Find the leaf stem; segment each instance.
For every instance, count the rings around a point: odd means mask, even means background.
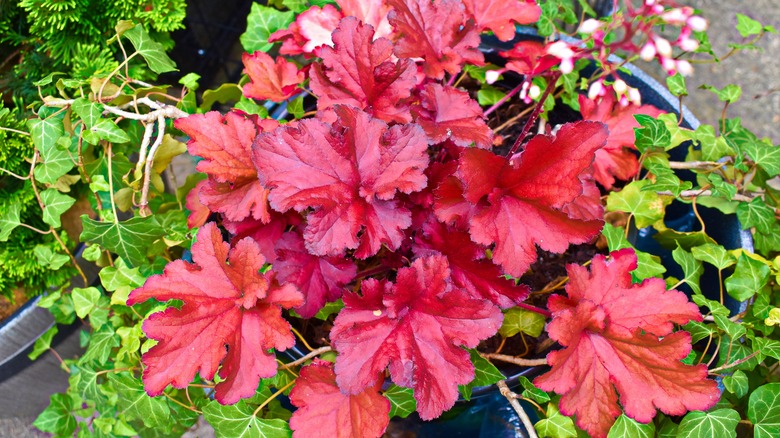
[[[148,203],[149,189],[151,181],[151,174],[154,161],[154,157],[159,147],[162,145],[165,133],[165,119],[161,113],[157,119],[157,137],[149,152],[146,160],[143,184],[141,198],[139,204],[139,211],[142,216],[147,216],[151,214],[148,207]]]
[[[492,359],[514,364],[519,366],[528,367],[539,366],[543,366],[548,364],[546,358],[538,359],[525,359],[503,354],[491,353],[483,354],[481,355],[487,359]]]
[[[23,176],[18,175],[6,169],[2,168],[0,168],[0,171],[5,172],[14,177],[20,180],[27,180],[31,178],[28,176],[25,177]]]
[[[544,108],[544,103],[555,87],[559,74],[555,74],[551,76],[546,88],[526,123],[512,147],[507,154],[507,158],[508,158],[515,154],[519,148],[527,134]]]
[[[306,348],[310,351],[314,351],[315,349],[311,347],[301,333],[293,327],[290,327],[292,332],[299,338]]]
[[[18,130],[12,128],[4,127],[0,126],[0,130],[3,130],[26,136],[30,136],[31,134],[27,132]]]
[[[552,313],[549,311],[529,304],[523,303],[518,303],[517,306],[526,310],[545,316],[545,318],[549,318],[552,317]]]
[[[300,365],[313,358],[319,355],[327,352],[332,351],[332,347],[328,346],[325,346],[314,350],[297,360],[284,364],[283,367],[286,368],[294,367]]]
[[[522,88],[525,83],[524,81],[517,86],[511,90],[503,97],[496,102],[486,110],[484,111],[483,116],[486,117],[490,114],[496,110],[502,105],[513,97],[522,90]]]
[[[517,399],[517,395],[511,391],[504,380],[500,380],[497,384],[501,394],[507,399],[512,407],[520,418],[525,428],[529,438],[539,438],[530,419]]]
[[[119,220],[117,214],[116,204],[114,196],[113,182],[112,161],[113,152],[112,151],[112,143],[108,142],[108,144],[105,151],[107,156],[108,178],[110,199],[114,222],[118,226]]]
[[[253,413],[253,416],[255,416],[259,413],[261,409],[267,405],[286,390],[296,383],[296,380],[292,380],[292,381],[288,383],[283,387],[279,389],[261,404],[257,408]]]
[[[724,365],[713,369],[708,371],[708,374],[712,375],[720,371],[734,367],[739,365],[751,359],[760,353],[760,350],[754,352],[747,356],[741,359],[735,361],[729,364]]]
[[[21,226],[43,235],[50,234],[52,231],[52,229],[48,230],[49,231],[44,231],[37,228],[29,225],[25,223],[19,223],[19,226]]]

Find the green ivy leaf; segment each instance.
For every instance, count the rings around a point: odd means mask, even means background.
[[[758,21],[751,18],[743,14],[738,13],[736,14],[738,23],[736,28],[742,37],[748,37],[752,35],[756,35],[761,33],[763,29],[762,24]]]
[[[760,167],[771,177],[777,176],[780,172],[780,147],[767,144],[760,142],[749,142],[742,144],[743,151]]]
[[[780,436],[780,383],[769,383],[758,388],[749,396],[747,416],[754,426],[754,438],[768,438]]]
[[[44,206],[42,219],[46,223],[54,228],[60,228],[61,226],[60,216],[64,213],[77,201],[73,198],[63,194],[55,189],[47,189],[40,193]]]
[[[736,370],[732,375],[728,375],[723,377],[722,381],[726,390],[740,398],[744,397],[746,395],[749,388],[749,384],[747,375],[741,370]]]
[[[662,414],[659,414],[660,421],[657,430],[657,438],[677,438],[677,434],[679,426],[675,423],[669,418]]]
[[[770,267],[743,254],[741,254],[738,260],[734,273],[725,280],[726,291],[734,298],[739,301],[745,301],[754,295],[768,283],[770,272]]]
[[[476,349],[469,349],[470,358],[475,368],[475,377],[468,385],[459,385],[459,389],[464,398],[470,400],[473,388],[478,387],[492,385],[505,378],[505,377],[491,362],[481,356]]]
[[[746,335],[747,331],[745,327],[742,324],[736,323],[730,320],[725,316],[721,315],[714,315],[714,320],[717,326],[721,329],[726,332],[727,335],[733,339],[739,339]]]
[[[21,224],[20,217],[21,207],[19,203],[12,203],[14,204],[7,205],[3,212],[0,212],[0,242],[7,241],[12,231]]]
[[[691,334],[691,339],[692,343],[695,343],[702,339],[708,338],[710,336],[715,334],[716,330],[710,325],[695,321],[690,321],[682,327]]]
[[[247,25],[246,32],[240,36],[240,40],[243,47],[247,52],[252,53],[256,51],[261,51],[266,52],[272,48],[273,44],[268,42],[268,37],[273,33],[281,29],[285,29],[294,21],[295,13],[292,11],[282,12],[270,7],[264,6],[258,3],[253,3],[249,14],[247,17]]]
[[[546,418],[540,420],[533,425],[540,438],[573,438],[578,436],[577,431],[574,425],[572,418],[560,414],[557,406],[553,403],[548,403],[546,411]]]
[[[37,417],[32,426],[34,426],[42,431],[47,432],[61,436],[72,436],[77,426],[77,422],[75,418],[71,413],[73,409],[73,402],[70,396],[66,394],[54,394],[51,397],[49,406]]]
[[[130,142],[131,140],[127,133],[117,126],[113,120],[103,119],[90,129],[90,131],[95,133],[99,139],[108,141],[112,143],[121,143]]]
[[[607,436],[609,438],[619,438],[623,437],[628,438],[651,438],[655,437],[655,426],[653,422],[646,424],[639,423],[635,420],[628,417],[624,414],[621,414],[610,429]]]
[[[674,96],[687,96],[688,94],[684,76],[683,76],[678,72],[674,75],[666,78],[666,83],[669,90]]]
[[[483,106],[488,106],[493,105],[499,101],[506,96],[506,93],[495,87],[488,85],[483,85],[477,93],[477,99],[479,104]]]
[[[116,335],[114,329],[108,325],[105,325],[91,335],[89,345],[86,351],[82,357],[83,360],[88,362],[94,360],[100,365],[104,365],[111,354],[112,349],[119,346],[119,340]]]
[[[306,0],[282,0],[282,4],[289,10],[297,14],[298,14],[308,9],[309,5]]]
[[[695,295],[691,297],[693,302],[699,306],[708,308],[713,315],[718,315],[727,317],[731,314],[728,308],[727,308],[719,302],[714,300],[710,300],[706,298],[702,295]]]
[[[623,211],[632,215],[638,228],[643,228],[651,225],[664,218],[665,208],[672,200],[668,197],[662,197],[652,191],[643,191],[642,188],[652,183],[647,180],[633,181],[627,185],[619,192],[611,192],[607,199],[607,211]]]
[[[394,384],[392,384],[383,394],[391,403],[390,417],[392,418],[396,417],[405,418],[416,410],[416,401],[414,398],[414,394],[413,389],[398,386]]]
[[[545,321],[544,316],[518,307],[514,307],[507,310],[504,314],[504,319],[499,332],[503,337],[511,337],[521,332],[535,338],[539,336],[544,329]]]
[[[749,359],[745,360],[746,359],[754,353],[753,349],[746,345],[741,338],[733,338],[729,336],[721,336],[719,344],[721,352],[726,352],[719,355],[717,366],[723,366],[727,364],[731,364],[737,361],[744,360],[740,363],[732,368],[748,371],[752,371],[760,362],[760,354],[754,356]]]
[[[70,261],[69,257],[64,254],[54,252],[49,246],[39,244],[34,247],[33,251],[38,261],[41,265],[46,266],[53,270],[57,270]]]
[[[260,105],[253,100],[247,98],[242,95],[239,100],[233,108],[243,111],[248,114],[255,114],[262,118],[268,118],[268,110],[264,106]]]
[[[31,360],[35,360],[51,348],[51,343],[54,336],[58,333],[58,329],[56,325],[51,327],[42,335],[35,341],[33,349],[28,355]]]
[[[137,25],[134,27],[124,32],[123,36],[129,39],[137,51],[147,62],[151,70],[159,74],[173,71],[177,71],[175,62],[166,54],[163,45],[151,39],[151,38],[142,25]]]
[[[775,340],[761,337],[755,337],[753,341],[755,349],[761,351],[760,356],[766,356],[771,357],[775,359],[780,360],[780,341]]]
[[[637,251],[628,241],[625,236],[623,228],[615,227],[606,222],[602,232],[607,241],[610,252],[625,248],[630,248],[634,250],[637,256],[637,268],[632,273],[632,277],[635,282],[648,278],[659,277],[666,272],[666,268],[660,263],[660,259],[656,256],[641,251]]]
[[[530,399],[538,403],[546,403],[550,401],[550,397],[548,393],[538,388],[536,388],[530,380],[524,376],[519,376],[518,381],[524,389],[521,395],[525,398]]]
[[[108,291],[114,292],[111,297],[111,304],[125,305],[127,297],[132,290],[141,286],[145,281],[146,277],[140,273],[139,268],[130,268],[121,257],[115,260],[114,267],[105,267],[99,273],[102,285]]]
[[[770,207],[760,198],[756,198],[749,202],[740,202],[736,211],[738,220],[739,220],[743,229],[747,229],[754,227],[760,232],[766,234],[770,233],[775,222],[774,210]]]
[[[87,129],[92,128],[101,118],[103,110],[103,106],[104,105],[92,102],[85,98],[81,97],[76,99],[75,99],[71,107],[76,114],[84,121]]]
[[[693,257],[694,256],[679,246],[672,252],[673,260],[682,267],[685,276],[682,280],[697,294],[702,294],[702,292],[699,284],[700,278],[704,271],[702,262]]]
[[[120,412],[123,413],[128,420],[141,420],[145,426],[152,427],[163,425],[171,421],[170,414],[170,409],[166,400],[164,397],[151,397],[147,395],[140,380],[127,373],[124,372],[120,373],[110,373],[109,378],[116,388],[119,398],[117,402],[117,406]]]
[[[300,96],[288,101],[287,106],[287,111],[291,114],[297,119],[302,118],[304,113],[303,102],[303,96]]]
[[[662,148],[666,148],[670,146],[671,142],[671,134],[665,124],[661,121],[647,115],[641,114],[635,114],[634,117],[641,127],[639,128],[634,128],[635,136],[635,145],[640,152],[644,152],[646,149],[655,147]]]
[[[691,248],[691,253],[695,259],[709,263],[713,265],[720,270],[727,268],[735,264],[734,257],[725,250],[722,246],[713,244],[706,244]]]
[[[34,170],[34,175],[36,180],[42,183],[49,184],[55,184],[58,179],[73,168],[75,164],[68,150],[63,149],[58,145],[58,141],[64,134],[64,127],[63,122],[64,112],[44,119],[33,119],[28,121],[33,142],[36,148],[40,153],[41,162],[37,164]]]
[[[708,438],[717,437],[721,438],[732,437],[736,437],[735,429],[740,420],[739,414],[734,409],[719,409],[711,412],[692,411],[687,414],[680,423],[678,431],[678,436],[683,437],[695,437]]]
[[[203,410],[204,417],[215,430],[217,437],[222,438],[289,438],[292,434],[287,422],[280,419],[267,420],[258,417],[253,414],[254,409],[247,405],[245,401],[242,400],[233,405],[222,405],[215,401],[211,401]]]
[[[144,217],[135,217],[123,222],[113,223],[104,223],[93,220],[82,214],[83,229],[80,240],[98,243],[103,247],[117,254],[133,266],[138,266],[146,261],[146,250],[157,239],[165,235],[165,231],[159,224],[154,216]]]
[[[718,137],[715,132],[715,128],[710,125],[700,125],[695,131],[697,141],[698,141],[701,149],[702,159],[709,161],[717,161],[726,156],[734,156],[735,152],[728,144],[723,137]]]
[[[741,96],[742,92],[742,88],[734,84],[730,84],[721,89],[708,85],[702,85],[701,88],[705,89],[714,93],[718,96],[719,100],[723,102],[733,103],[737,101]]]
[[[102,295],[98,289],[94,287],[89,287],[87,288],[74,288],[71,295],[72,295],[75,311],[78,317],[83,319],[87,317],[92,310],[94,309]]]

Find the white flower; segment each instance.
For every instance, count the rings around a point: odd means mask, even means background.
[[[695,51],[699,46],[699,45],[698,41],[688,38],[686,38],[681,40],[678,44],[681,49],[685,51]]]
[[[661,37],[656,37],[654,40],[657,52],[663,57],[672,57],[672,49],[671,45],[668,40]]]
[[[618,79],[613,83],[613,88],[615,92],[619,95],[620,95],[624,94],[627,90],[627,84],[623,81],[624,80]]]
[[[593,100],[597,97],[603,95],[604,89],[604,87],[601,81],[598,81],[591,84],[588,91],[588,99]]]
[[[687,21],[687,25],[694,31],[699,31],[699,32],[703,31],[707,29],[708,25],[707,21],[703,18],[698,16],[691,16]]]
[[[641,105],[641,96],[639,91],[637,88],[629,87],[628,92],[628,97],[631,102],[638,106]]]
[[[692,74],[693,72],[693,68],[689,62],[685,60],[678,60],[676,63],[676,68],[679,73],[683,76],[688,76]]]
[[[645,61],[649,61],[653,60],[657,52],[655,45],[651,42],[647,42],[642,48],[639,54],[640,58]]]
[[[602,26],[602,24],[600,21],[591,18],[584,21],[580,24],[578,31],[584,34],[591,34]]]
[[[485,74],[485,79],[488,84],[492,84],[497,81],[500,75],[501,75],[501,71],[497,70],[487,70]]]

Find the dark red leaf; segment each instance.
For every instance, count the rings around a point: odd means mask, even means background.
[[[459,0],[388,0],[388,4],[394,9],[388,14],[389,23],[393,26],[398,39],[395,46],[396,56],[404,58],[424,58],[422,66],[424,73],[431,78],[439,79],[443,78],[445,71],[452,75],[459,74],[464,63],[479,65],[484,64],[484,57],[477,48],[480,42],[479,33],[472,19],[467,22],[463,4]]]
[[[275,62],[273,58],[264,52],[259,51],[251,55],[245,52],[242,56],[242,60],[250,80],[243,88],[243,94],[247,97],[262,100],[271,100],[277,102],[281,102],[302,91],[297,87],[304,81],[305,76],[294,63],[287,61],[283,56],[277,56]]]
[[[487,149],[492,146],[493,132],[485,122],[482,109],[477,102],[472,99],[467,92],[455,88],[434,83],[429,83],[420,92],[420,104],[412,108],[415,122],[422,126],[429,138],[429,144],[440,143],[448,139],[460,146],[470,146],[473,142],[478,147]]]
[[[687,366],[680,361],[691,351],[690,335],[684,331],[673,333],[674,324],[686,324],[689,320],[702,321],[697,305],[690,303],[684,294],[675,290],[667,291],[664,280],[656,278],[647,279],[640,284],[632,284],[630,271],[636,268],[637,258],[632,249],[626,249],[611,253],[611,261],[600,255],[594,257],[590,270],[575,264],[567,267],[570,280],[566,287],[568,298],[553,295],[548,304],[553,313],[553,320],[548,327],[549,336],[567,348],[547,354],[552,369],[533,382],[541,389],[561,393],[560,410],[565,415],[576,415],[578,425],[593,436],[604,437],[621,411],[618,402],[618,393],[626,415],[642,423],[652,422],[657,408],[669,415],[681,415],[690,410],[707,410],[717,402],[720,395],[716,382],[707,378],[707,365]]]
[[[294,438],[323,437],[346,438],[366,438],[382,436],[389,423],[390,401],[379,393],[382,380],[378,380],[376,384],[355,395],[343,394],[336,384],[336,377],[331,363],[316,358],[311,365],[303,367],[290,396],[291,403],[298,408],[293,414],[290,423]]]
[[[484,300],[471,298],[466,291],[454,288],[449,279],[450,271],[446,258],[438,254],[415,260],[409,268],[398,269],[396,284],[383,280],[366,279],[362,283],[362,296],[350,293],[344,295],[345,308],[339,313],[330,336],[338,353],[335,368],[339,387],[348,394],[357,394],[372,386],[387,367],[394,383],[401,386],[413,388],[420,417],[426,420],[434,418],[453,406],[458,396],[458,387],[474,379],[474,368],[467,352],[462,346],[473,348],[482,340],[496,333],[504,317],[498,308]]]
[[[634,145],[635,139],[634,129],[640,126],[633,116],[637,113],[656,117],[664,112],[652,106],[648,105],[638,106],[634,105],[622,106],[617,102],[613,93],[608,93],[597,101],[589,99],[583,95],[579,95],[580,112],[585,120],[599,121],[605,123],[609,129],[609,135],[605,147],[597,151],[594,166],[594,178],[607,189],[611,189],[616,179],[627,180],[635,176],[639,169],[639,165],[636,154],[631,151],[636,149]]]
[[[474,299],[486,299],[502,308],[512,307],[523,301],[529,293],[529,288],[523,284],[519,286],[504,277],[499,267],[486,258],[486,248],[474,243],[466,232],[449,229],[433,219],[424,225],[423,232],[417,235],[414,250],[416,256],[420,257],[432,254],[439,253],[447,257],[450,266],[452,281],[455,286],[467,291]]]
[[[328,302],[334,301],[341,297],[345,286],[354,279],[357,272],[357,268],[354,263],[342,257],[321,257],[312,255],[306,250],[303,239],[296,232],[287,232],[276,242],[276,251],[278,255],[278,260],[274,265],[274,270],[278,275],[279,282],[288,282],[297,286],[305,296],[305,301],[303,305],[295,309],[303,318],[311,318]]]
[[[211,222],[202,227],[192,248],[193,264],[180,260],[169,263],[162,274],[150,277],[142,287],[133,291],[128,298],[128,304],[133,305],[153,298],[161,301],[182,300],[181,309],[173,307],[151,315],[142,325],[146,336],[159,342],[141,357],[145,366],[143,378],[146,391],[152,396],[160,395],[169,383],[178,388],[186,388],[198,371],[203,379],[213,379],[220,364],[219,376],[224,380],[215,386],[216,399],[223,404],[236,403],[239,399],[254,395],[260,379],[274,376],[277,368],[275,355],[267,351],[271,349],[284,350],[293,346],[295,341],[289,325],[281,315],[281,309],[294,307],[303,303],[303,296],[292,284],[279,285],[272,274],[259,274],[265,260],[256,244],[250,239],[240,240],[232,250],[222,239],[219,229]]]
[[[222,225],[232,234],[231,243],[233,246],[240,240],[246,237],[252,238],[258,245],[262,254],[266,259],[267,263],[274,263],[278,258],[274,247],[289,225],[296,225],[301,222],[300,216],[293,212],[286,214],[285,215],[271,210],[270,219],[266,224],[259,220],[248,218],[242,221],[234,222],[227,220],[223,220]]]
[[[567,206],[584,194],[587,182],[580,176],[590,167],[596,150],[603,146],[607,133],[604,124],[589,122],[578,122],[562,126],[555,137],[538,135],[529,142],[523,152],[509,160],[480,149],[465,149],[457,174],[464,186],[464,198],[476,208],[470,219],[470,234],[473,241],[485,245],[495,244],[492,261],[501,265],[507,273],[515,277],[520,277],[536,258],[535,244],[548,251],[559,253],[565,251],[570,243],[584,243],[596,235],[602,227],[602,220],[579,220],[577,214],[573,217],[566,213]]]
[[[385,38],[374,39],[373,27],[360,23],[355,17],[347,17],[340,22],[339,26],[333,33],[334,48],[323,47],[321,51],[322,65],[314,63],[311,73],[311,87],[314,94],[318,96],[318,108],[321,110],[337,104],[345,104],[361,108],[373,115],[388,122],[407,122],[411,120],[408,105],[402,102],[409,97],[416,83],[416,67],[413,61],[407,59],[391,60],[393,44]]]
[[[338,119],[333,126],[316,119],[302,120],[294,126],[284,126],[271,133],[259,135],[255,141],[253,158],[262,182],[271,189],[269,200],[275,210],[283,212],[293,209],[300,212],[310,209],[304,234],[307,249],[314,255],[340,255],[347,249],[356,249],[355,257],[364,258],[376,254],[383,244],[394,250],[399,247],[404,237],[403,230],[411,226],[411,213],[394,199],[397,192],[410,193],[423,189],[426,185],[425,169],[428,163],[426,139],[422,129],[415,125],[397,125],[392,127],[356,108],[338,105],[333,108]]]
[[[500,41],[508,41],[514,38],[516,32],[514,23],[523,24],[531,24],[536,22],[541,14],[541,9],[534,0],[463,0],[467,14],[474,19],[479,29],[490,29]]]
[[[190,140],[187,145],[190,153],[204,158],[197,164],[197,170],[206,173],[209,178],[199,191],[200,201],[212,211],[222,213],[230,221],[240,221],[247,217],[265,221],[270,220],[267,199],[267,192],[257,179],[257,172],[251,161],[251,146],[258,129],[262,130],[279,126],[275,121],[264,121],[259,125],[232,112],[223,116],[215,111],[202,114],[196,114],[174,121],[175,127],[189,136]]]

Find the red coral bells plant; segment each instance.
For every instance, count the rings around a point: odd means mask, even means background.
[[[706,366],[681,363],[691,348],[690,336],[675,326],[703,319],[697,307],[658,278],[631,284],[636,257],[631,249],[594,257],[590,269],[570,264],[567,296],[552,295],[545,307],[528,300],[532,289],[518,281],[538,259],[538,252],[563,253],[572,245],[594,242],[602,231],[604,211],[597,182],[606,190],[635,176],[639,167],[633,151],[634,114],[658,115],[661,111],[640,105],[604,55],[613,50],[645,50],[629,43],[663,19],[661,13],[646,5],[612,21],[628,39],[610,43],[602,23],[584,33],[590,45],[578,46],[562,41],[520,42],[501,52],[506,68],[486,66],[480,36],[490,32],[503,42],[515,38],[515,25],[534,23],[543,12],[533,1],[388,0],[384,2],[344,1],[304,10],[288,28],[277,31],[268,41],[283,41],[278,57],[261,52],[243,55],[249,82],[243,86],[244,98],[285,102],[292,113],[294,96],[306,105],[307,116],[279,122],[236,110],[223,114],[209,112],[178,119],[174,126],[189,137],[188,151],[202,158],[197,169],[208,175],[188,199],[191,226],[200,226],[189,262],[177,260],[130,294],[128,303],[177,300],[182,304],[148,316],[142,329],[156,343],[143,356],[146,393],[159,396],[168,385],[185,389],[197,375],[219,403],[234,404],[268,385],[288,394],[296,409],[289,423],[296,436],[381,436],[406,396],[424,421],[439,417],[475,387],[502,381],[501,374],[486,358],[499,357],[476,349],[506,326],[505,316],[521,311],[539,318],[552,317],[546,332],[562,348],[546,355],[551,369],[534,380],[539,389],[560,394],[560,413],[576,417],[577,425],[594,436],[605,436],[621,412],[641,423],[652,421],[657,409],[671,415],[712,407],[720,397],[715,382],[707,379]],[[578,106],[584,119],[530,134],[538,119],[548,117],[547,99],[581,59],[592,59],[603,67],[586,97],[571,89],[568,101]],[[465,70],[477,76],[481,68],[484,83],[496,83],[500,75],[521,74],[514,87],[485,110],[471,90],[459,87]],[[486,118],[519,94],[518,101],[529,109],[515,138],[497,136]],[[293,347],[300,328],[321,321],[318,341],[320,347],[290,362],[275,355]],[[655,50],[662,63],[669,63],[665,50]],[[649,34],[653,45],[662,46],[660,36]],[[220,224],[231,237],[223,240]]]

